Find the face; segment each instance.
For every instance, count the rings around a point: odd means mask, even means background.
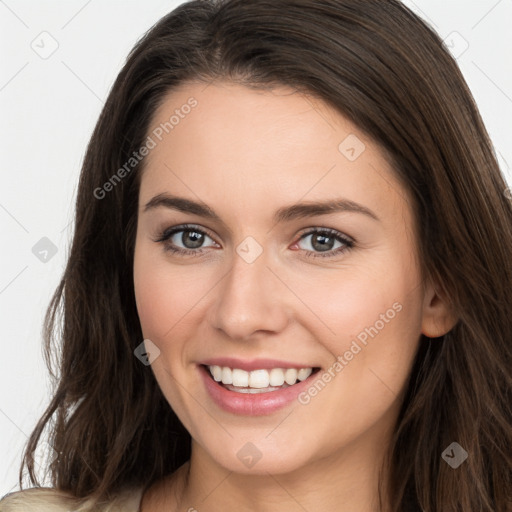
[[[284,87],[262,92],[222,81],[209,85],[193,83],[173,90],[153,118],[141,180],[134,266],[135,298],[146,346],[155,356],[151,368],[168,402],[193,437],[193,449],[214,464],[239,473],[286,473],[358,449],[361,457],[374,457],[394,423],[424,324],[425,289],[420,275],[412,209],[405,190],[398,182],[382,151],[353,124],[322,102]],[[332,208],[321,208],[318,203],[332,203]]]

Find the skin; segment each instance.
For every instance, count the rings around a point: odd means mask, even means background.
[[[384,152],[353,124],[323,102],[283,86],[272,91],[258,91],[227,82],[191,83],[171,91],[151,122],[156,128],[192,96],[199,102],[147,155],[141,180],[134,266],[135,295],[143,334],[161,350],[151,367],[167,400],[192,436],[192,458],[180,470],[152,486],[143,496],[142,512],[178,510],[221,511],[229,510],[272,511],[312,510],[365,512],[378,510],[376,477],[395,422],[421,333],[434,338],[447,332],[456,322],[434,284],[421,278],[413,213],[407,192],[396,179]],[[328,369],[348,349],[357,335],[376,322],[397,301],[403,308],[306,406],[295,402],[271,415],[248,417],[225,412],[213,403],[198,376],[197,363],[213,356],[229,356],[243,359],[276,358]],[[379,220],[354,212],[340,212],[279,222],[271,220],[276,209],[301,202],[332,199],[342,197],[371,209]],[[200,255],[180,256],[165,250],[165,243],[155,241],[165,229],[187,222],[207,232]],[[148,200],[163,192],[205,203],[219,215],[221,222],[163,207],[143,211]],[[314,236],[302,236],[308,228],[331,228],[355,240],[355,247],[327,258],[313,243]],[[352,162],[337,147],[351,133],[365,143],[365,150]],[[250,265],[236,252],[237,246],[250,235],[264,250]],[[243,466],[236,453],[250,440],[263,455],[251,469]],[[193,249],[193,238],[182,238],[182,231],[166,243]],[[343,243],[331,241],[331,255]]]

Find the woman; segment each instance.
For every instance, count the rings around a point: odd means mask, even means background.
[[[511,397],[512,207],[485,128],[460,71],[437,35],[399,2],[368,0],[230,0],[187,2],[161,20],[135,47],[114,85],[91,140],[83,166],[76,205],[76,229],[66,271],[49,308],[46,323],[47,351],[57,329],[59,307],[63,308],[61,375],[53,399],[29,440],[24,461],[36,486],[33,457],[45,426],[52,425],[50,443],[56,454],[50,466],[54,489],[30,489],[9,495],[0,502],[0,511],[45,510],[215,511],[220,510],[511,511],[512,425]]]

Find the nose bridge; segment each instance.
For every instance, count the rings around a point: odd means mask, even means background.
[[[231,259],[231,268],[223,281],[215,307],[215,313],[213,318],[214,326],[223,330],[230,338],[245,339],[258,330],[272,331],[278,331],[284,328],[288,319],[288,314],[283,291],[278,280],[269,268],[270,258],[270,251],[266,249],[252,237],[248,237],[235,247]]]

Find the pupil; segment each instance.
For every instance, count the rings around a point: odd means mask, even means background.
[[[182,242],[186,247],[191,248],[197,248],[201,246],[203,242],[204,238],[203,234],[192,231],[185,231],[182,236]],[[187,241],[187,235],[189,235],[189,239]],[[190,240],[192,241],[191,245],[189,244]]]
[[[330,237],[323,235],[314,235],[312,239],[312,246],[316,249],[321,251],[325,251],[331,249],[332,249],[332,242],[335,240],[331,237]],[[318,245],[317,245],[316,241],[322,239],[324,242]],[[330,239],[331,243],[326,245],[325,241]]]

